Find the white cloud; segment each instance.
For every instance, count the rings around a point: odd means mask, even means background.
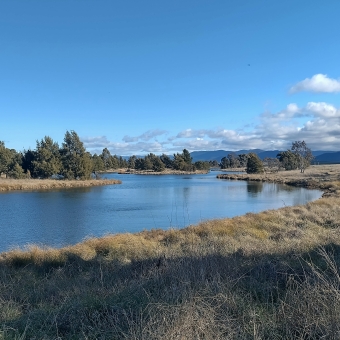
[[[309,92],[322,93],[327,92],[329,93],[340,92],[340,80],[339,80],[328,78],[328,76],[324,74],[316,74],[311,78],[307,78],[302,81],[299,82],[295,85],[290,88],[290,93],[305,92],[303,91]]]
[[[275,113],[266,112],[260,116],[258,125],[249,125],[237,130],[225,128],[195,130],[190,128],[179,132],[169,137],[166,131],[161,129],[149,130],[136,137],[125,136],[122,143],[109,142],[105,136],[81,138],[85,146],[92,152],[100,153],[104,147],[108,148],[112,154],[125,155],[130,155],[134,154],[141,155],[152,152],[157,154],[166,153],[180,152],[185,148],[190,151],[201,150],[217,150],[221,149],[234,151],[244,149],[253,149],[258,148],[268,150],[278,149],[283,150],[291,147],[291,143],[296,140],[304,140],[312,150],[339,150],[340,140],[340,109],[331,104],[323,102],[309,102],[304,106],[299,107],[296,103],[291,103],[284,109]]]
[[[187,129],[178,133],[176,137],[177,138],[192,138],[194,137],[199,138],[203,138],[205,136],[206,132],[206,130],[193,130],[189,128],[190,129]]]
[[[81,138],[81,140],[86,148],[97,148],[101,147],[105,148],[106,146],[110,144],[111,143],[107,140],[106,136],[99,136],[97,137],[87,137]]]
[[[306,106],[306,111],[311,113],[317,116],[324,117],[332,118],[333,117],[340,117],[340,110],[335,108],[333,105],[325,103],[326,102],[309,102]]]
[[[158,136],[160,136],[166,134],[167,132],[166,130],[156,129],[154,130],[149,130],[140,135],[135,137],[130,137],[132,136],[125,135],[122,140],[125,142],[129,143],[132,142],[136,142],[139,140],[148,141]]]

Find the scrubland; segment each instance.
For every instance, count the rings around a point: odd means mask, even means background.
[[[30,246],[0,254],[0,338],[9,339],[340,339],[340,205],[340,167],[307,169],[305,174],[285,172],[273,175],[302,184],[312,183],[326,192],[323,198],[303,206],[289,207],[231,218],[208,221],[179,230],[154,230],[131,234],[108,235],[101,238],[91,238],[73,246],[57,249],[42,248]],[[257,174],[253,179],[260,180]]]
[[[43,179],[10,179],[0,178],[0,191],[23,190],[43,190],[50,189],[84,187],[96,186],[118,184],[122,182],[118,180],[97,179],[89,180],[65,180]]]

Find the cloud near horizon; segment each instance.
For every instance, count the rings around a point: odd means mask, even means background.
[[[331,104],[324,102],[309,102],[301,108],[295,103],[291,103],[284,109],[275,113],[266,112],[259,116],[259,124],[252,127],[246,127],[236,130],[220,128],[216,129],[193,129],[189,128],[179,132],[171,137],[166,137],[168,131],[160,129],[149,130],[136,137],[125,136],[122,143],[111,142],[104,136],[82,138],[85,147],[96,153],[100,153],[106,146],[112,154],[125,155],[154,153],[159,154],[164,153],[168,154],[180,152],[185,148],[190,151],[207,150],[216,150],[220,149],[229,150],[251,149],[260,148],[266,150],[284,150],[291,147],[292,142],[298,140],[304,140],[312,150],[325,150],[334,151],[339,150],[340,140],[340,109]]]
[[[325,74],[316,74],[311,78],[307,78],[299,82],[290,88],[290,93],[306,92],[323,93],[333,93],[340,92],[340,80],[330,78]]]

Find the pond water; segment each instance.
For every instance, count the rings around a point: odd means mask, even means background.
[[[228,217],[293,205],[303,204],[321,197],[322,191],[311,190],[270,183],[222,180],[216,178],[217,172],[211,172],[205,175],[167,175],[157,176],[106,174],[105,178],[114,178],[122,180],[122,184],[109,186],[45,191],[24,192],[20,191],[0,194],[0,252],[8,250],[14,247],[29,244],[49,245],[58,247],[79,242],[89,236],[102,236],[108,233],[133,232],[155,228],[181,228],[208,219]]]

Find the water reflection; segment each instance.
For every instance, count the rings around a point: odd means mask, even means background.
[[[108,175],[108,177],[121,179],[124,184],[111,186],[35,192],[13,192],[0,195],[0,252],[8,249],[15,245],[21,246],[28,243],[35,243],[59,246],[78,242],[87,236],[100,236],[107,233],[126,232],[135,232],[145,229],[174,227],[179,228],[208,219],[227,217],[290,205],[302,204],[322,196],[319,191],[290,187],[271,183],[216,180],[216,172],[208,175],[192,176],[162,176]]]
[[[263,188],[263,183],[261,182],[247,182],[247,190],[250,195],[254,197],[255,196],[257,196],[257,194],[262,192]]]

